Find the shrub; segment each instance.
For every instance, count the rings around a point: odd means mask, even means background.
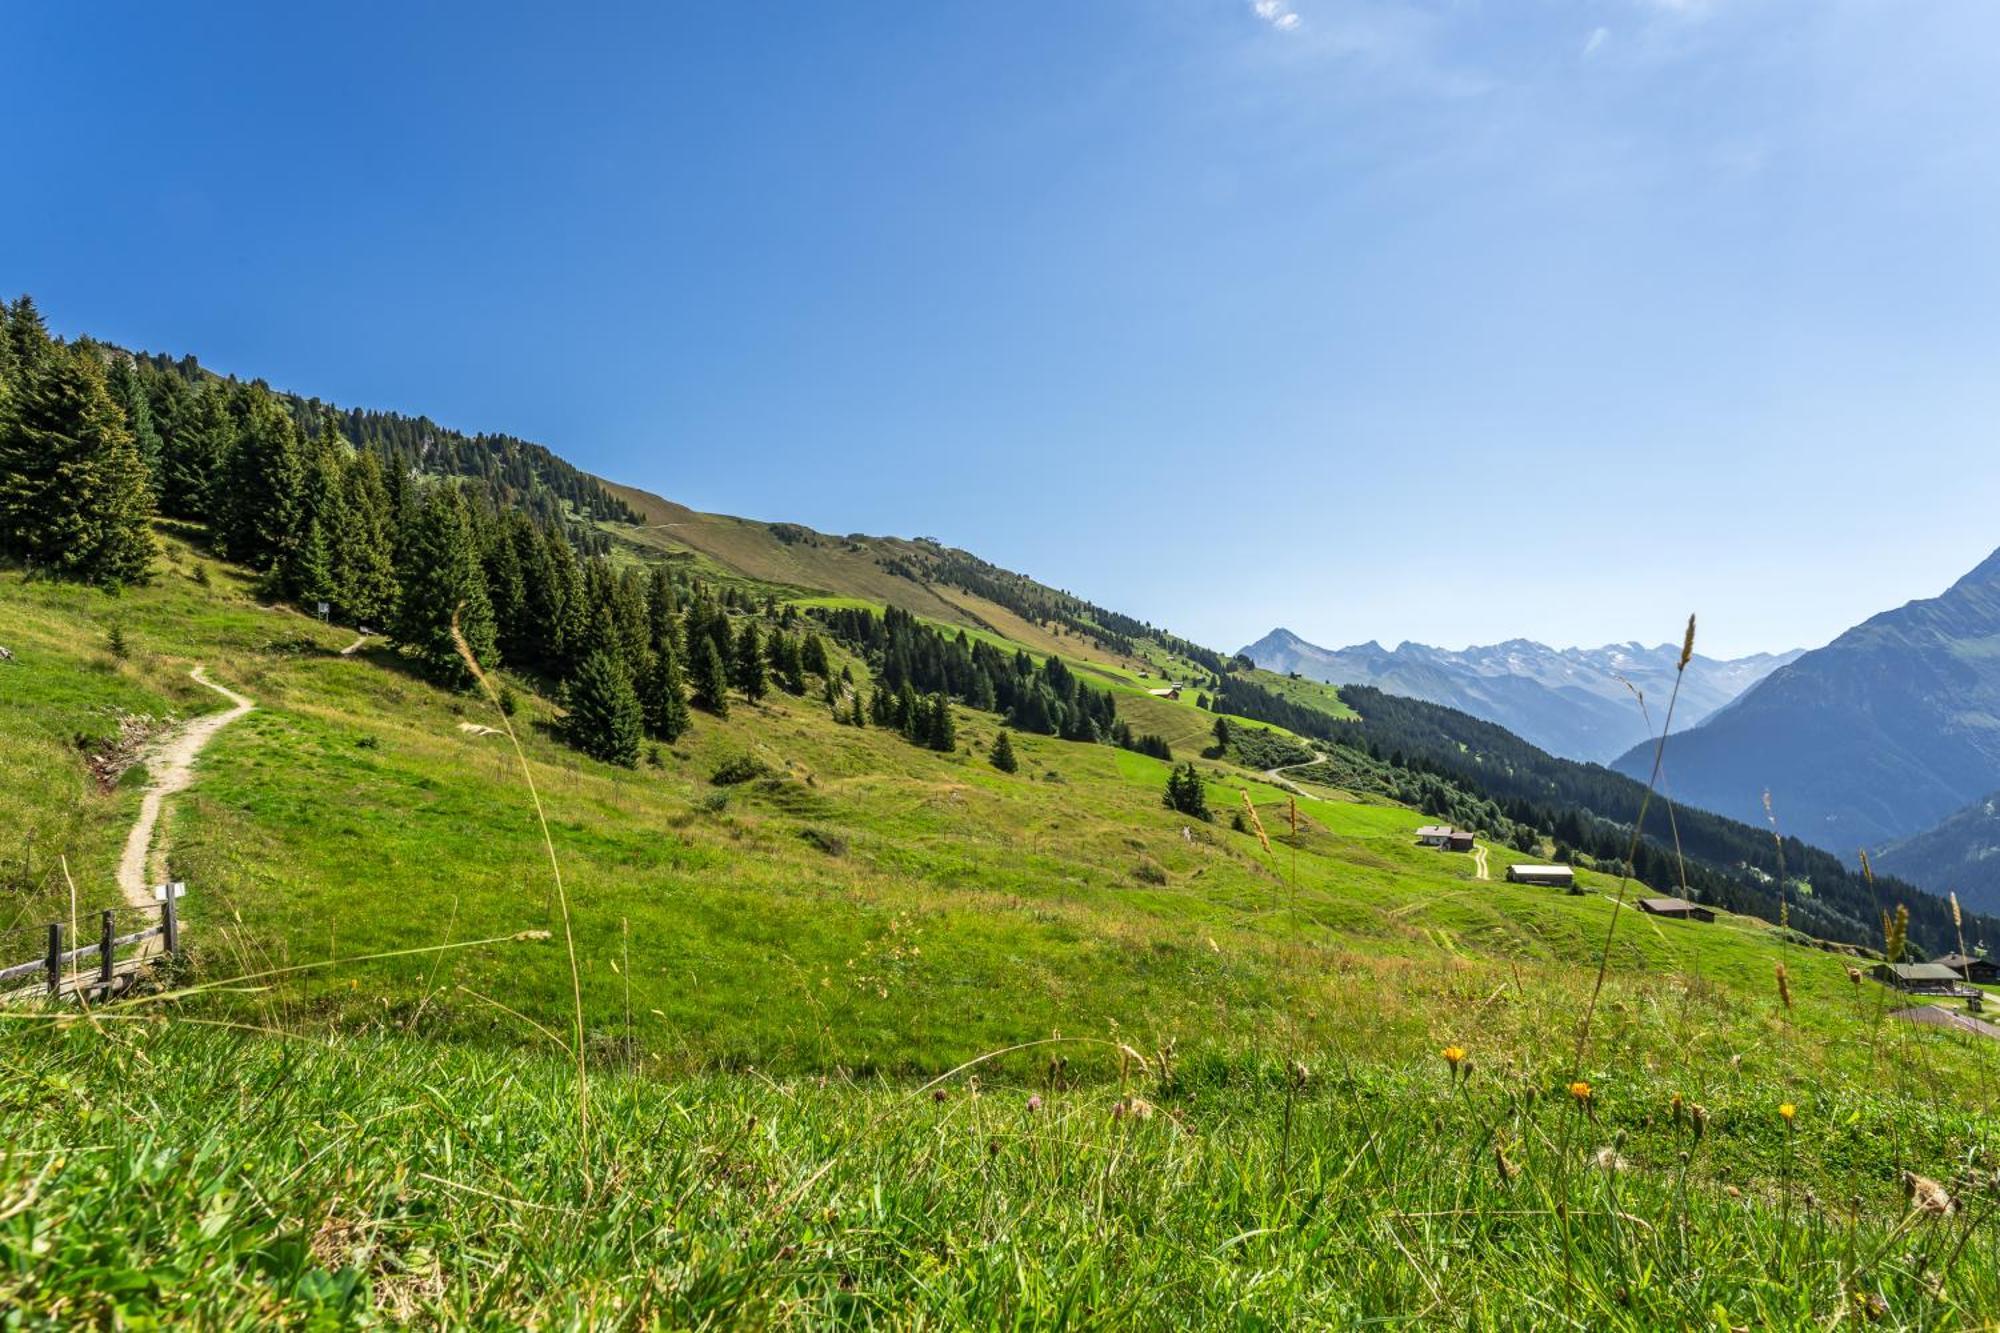
[[[739,785],[769,775],[772,770],[760,760],[748,754],[743,754],[726,759],[712,772],[710,780],[713,785],[721,787]]]
[[[827,855],[838,857],[846,853],[848,845],[845,838],[832,832],[815,827],[809,827],[799,830],[799,838]]]

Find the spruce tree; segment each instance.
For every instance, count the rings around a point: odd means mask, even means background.
[[[121,353],[113,353],[107,376],[107,388],[125,415],[126,425],[148,477],[149,504],[157,501],[161,468],[161,441],[154,422],[150,401],[142,375],[131,358]]]
[[[441,682],[463,686],[472,681],[450,636],[455,612],[461,631],[477,660],[485,664],[496,657],[495,631],[466,502],[456,485],[444,484],[431,487],[421,499],[401,545],[400,589],[390,628],[392,641],[414,654],[425,673]]]
[[[925,740],[928,747],[939,752],[950,752],[956,748],[955,721],[948,696],[940,692],[932,694],[929,703]]]
[[[691,718],[677,653],[670,637],[655,647],[651,654],[642,695],[647,730],[661,741],[673,742],[687,731]]]
[[[317,615],[317,604],[324,602],[332,606],[338,602],[332,555],[319,520],[315,517],[307,522],[305,534],[295,542],[287,555],[284,581],[299,610],[309,615]]]
[[[620,658],[612,652],[596,651],[586,657],[568,688],[568,711],[563,730],[572,745],[595,758],[629,767],[637,766],[643,738],[644,721],[642,706]]]
[[[1014,774],[1018,769],[1018,762],[1012,744],[1009,732],[1003,728],[998,734],[989,754],[989,761],[994,768],[1004,773]]]
[[[143,579],[156,549],[148,526],[150,498],[148,479],[119,407],[107,389],[102,363],[92,350],[36,344],[31,337],[24,344],[32,354],[19,360],[0,409],[0,547],[57,574],[113,587]],[[22,304],[17,303],[8,332],[15,334]]]
[[[823,640],[817,632],[809,629],[805,634],[801,652],[801,666],[805,672],[823,677],[830,677],[830,664]]]
[[[230,402],[236,429],[220,471],[220,487],[213,497],[213,524],[218,544],[230,559],[261,568],[280,562],[297,529],[304,478],[302,451],[296,426],[280,401],[261,386],[240,387]]]
[[[1205,821],[1213,818],[1206,801],[1205,785],[1191,760],[1173,769],[1167,782],[1163,803],[1168,809]]]
[[[728,714],[728,680],[722,657],[712,638],[704,634],[691,641],[692,662],[691,683],[694,704],[720,718]]]
[[[752,702],[760,700],[767,694],[768,681],[762,644],[755,620],[745,619],[736,642],[733,666],[733,683]]]
[[[341,472],[342,502],[338,514],[340,525],[331,536],[334,577],[343,613],[359,626],[382,626],[395,604],[396,584],[392,531],[393,517],[379,462],[365,450],[352,457]]]

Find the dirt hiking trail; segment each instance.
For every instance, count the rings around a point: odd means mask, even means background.
[[[151,778],[138,816],[129,832],[117,872],[117,883],[125,901],[136,908],[153,906],[152,885],[158,877],[150,872],[156,859],[151,856],[153,837],[166,797],[185,789],[191,781],[193,765],[201,750],[219,731],[255,708],[253,701],[208,678],[203,667],[197,664],[190,672],[191,679],[226,698],[232,706],[224,711],[195,717],[147,752],[144,758]]]

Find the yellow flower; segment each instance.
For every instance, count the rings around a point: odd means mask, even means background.
[[[1791,1102],[1781,1104],[1778,1108],[1778,1115],[1788,1123],[1794,1120],[1796,1113],[1796,1107]]]
[[[1443,1048],[1440,1054],[1447,1063],[1455,1067],[1465,1060],[1467,1053],[1463,1047],[1456,1045],[1450,1045]]]
[[[1590,1084],[1585,1081],[1579,1080],[1572,1083],[1568,1090],[1570,1095],[1579,1102],[1588,1103],[1592,1096],[1592,1089]]]

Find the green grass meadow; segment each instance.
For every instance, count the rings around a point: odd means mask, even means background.
[[[736,705],[630,772],[585,760],[554,737],[555,707],[521,680],[515,726],[541,797],[570,909],[566,924],[516,755],[483,697],[434,690],[380,643],[341,657],[354,634],[256,604],[241,576],[170,539],[155,583],[114,596],[0,574],[0,811],[6,963],[35,957],[45,921],[116,901],[111,875],[145,775],[100,790],[83,761],[129,715],[184,716],[224,705],[186,677],[195,662],[259,706],[215,739],[163,822],[192,954],[184,990],[92,1010],[0,1009],[0,1323],[7,1327],[1234,1327],[1989,1328],[2000,1311],[2000,1045],[1886,1020],[1887,995],[1833,954],[1747,918],[1673,923],[1618,907],[1619,882],[1584,870],[1581,895],[1502,883],[1508,849],[1477,880],[1473,859],[1414,846],[1420,812],[1332,791],[1298,800],[1240,766],[1198,757],[1216,822],[1191,821],[1161,806],[1167,764],[1131,752],[1017,734],[1018,773],[985,762],[999,719],[960,710],[956,753],[932,754],[883,731],[837,725],[810,696]],[[1214,716],[1123,683],[1121,713],[1195,758]],[[748,754],[769,776],[722,788],[710,775]],[[1271,842],[1229,828],[1246,792]],[[587,1093],[569,1047],[580,1004]]]

